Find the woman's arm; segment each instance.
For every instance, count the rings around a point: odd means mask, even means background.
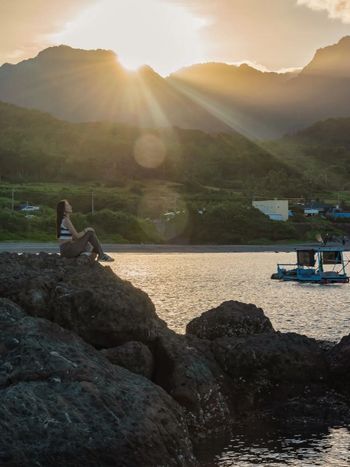
[[[73,224],[69,218],[64,218],[64,223],[65,225],[69,230],[72,235],[73,239],[78,239],[84,236],[84,234],[91,228],[84,229],[83,231],[79,232],[77,232]]]

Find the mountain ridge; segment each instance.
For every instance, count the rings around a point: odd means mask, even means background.
[[[64,45],[47,48],[34,57],[14,65],[5,64],[0,67],[0,100],[27,108],[35,108],[72,122],[96,121],[109,121],[145,127],[176,127],[201,130],[212,133],[238,131],[253,139],[275,138],[302,128],[327,117],[350,117],[350,36],[345,36],[338,43],[318,50],[311,61],[298,73],[282,73],[261,71],[248,64],[235,65],[216,62],[197,64],[179,70],[164,78],[147,65],[134,72],[127,71],[120,63],[114,51],[76,49]]]

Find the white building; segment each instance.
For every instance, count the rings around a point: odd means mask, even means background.
[[[252,204],[253,207],[259,210],[264,214],[268,216],[271,220],[282,221],[287,221],[289,216],[288,200],[280,200],[274,199],[276,200],[271,200],[253,201]]]

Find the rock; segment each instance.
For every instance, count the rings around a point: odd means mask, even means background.
[[[112,364],[121,366],[135,373],[142,375],[151,380],[154,370],[154,361],[153,356],[148,347],[140,342],[131,341],[120,346],[113,348],[100,350],[103,354]]]
[[[121,466],[125,467],[150,466],[191,466],[196,465],[182,411],[178,404],[161,389],[144,378],[112,364],[99,352],[72,333],[44,319],[27,316],[15,305],[6,300],[0,300],[0,342],[2,346],[0,354],[0,463],[1,467],[28,466],[41,466],[50,467],[83,465],[89,467]],[[17,344],[8,346],[1,343],[13,341]]]
[[[277,401],[269,411],[266,417],[271,419],[271,411],[276,423],[280,429],[283,427],[287,428],[293,425],[306,427],[310,431],[314,426],[317,430],[321,426],[325,427],[344,426],[348,426],[350,421],[350,412],[349,401],[342,395],[325,387],[308,387],[302,394],[298,394],[286,400]]]
[[[242,337],[228,337],[215,340],[212,344],[213,352],[222,369],[230,375],[235,382],[245,385],[247,392],[251,391],[251,397],[265,398],[269,397],[268,391],[284,385],[294,391],[297,384],[303,386],[312,383],[324,383],[328,376],[328,370],[325,353],[320,348],[315,340],[297,334],[274,332],[276,333],[260,334]]]
[[[66,259],[59,256],[42,253],[40,255],[0,253],[0,296],[8,298],[21,306],[29,314],[48,319],[78,334],[87,342],[98,348],[114,347],[132,340],[147,342],[154,340],[166,325],[157,315],[153,304],[147,294],[117,277],[109,267],[104,267],[97,262],[93,263],[88,258]]]
[[[253,334],[268,333],[274,332],[271,322],[264,314],[263,310],[251,304],[247,304],[235,301],[226,301],[219,306],[206,312],[189,322],[186,328],[186,333],[194,335],[202,339],[206,339],[213,340],[222,337],[241,336],[245,336]]]
[[[343,391],[350,392],[350,335],[349,335],[342,338],[340,342],[331,349],[330,350],[327,355],[328,360],[332,377],[332,382],[339,390]]]
[[[231,409],[230,398],[232,397],[229,379],[217,364],[210,350],[210,342],[200,340],[191,336],[178,335],[171,331],[166,331],[157,339],[154,352],[155,360],[155,370],[154,381],[168,392],[185,410],[187,423],[192,439],[195,444],[216,434],[230,431],[233,416]]]
[[[189,323],[186,335],[176,335],[156,315],[154,306],[147,295],[116,276],[111,269],[84,258],[67,260],[56,255],[32,255],[0,254],[0,301],[0,466],[82,466],[192,466],[195,462],[189,437],[197,448],[202,444],[210,445],[213,437],[228,435],[232,426],[254,425],[259,422],[279,424],[316,422],[329,423],[350,419],[350,412],[348,408],[350,335],[329,351],[329,345],[296,334],[275,332],[269,320],[259,308],[234,301],[226,302]],[[329,366],[334,381],[337,375],[345,388],[330,383]],[[318,411],[318,404],[322,405],[322,413]]]

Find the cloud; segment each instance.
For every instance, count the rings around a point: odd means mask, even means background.
[[[343,23],[350,24],[350,0],[297,0],[298,5],[304,5],[314,10],[319,11],[327,11],[330,18],[335,19],[340,19]]]
[[[261,64],[270,70],[278,70],[293,67],[301,67],[309,63],[317,49],[339,41],[342,37],[350,34],[350,19],[346,22],[350,15],[349,11],[350,0],[164,0],[171,2],[180,3],[191,9],[198,16],[207,20],[207,26],[202,29],[200,33],[207,45],[208,54],[208,60],[232,62],[250,61]],[[321,14],[314,14],[317,8]],[[334,21],[331,17],[343,20]]]
[[[49,36],[63,28],[65,24],[69,21],[85,7],[97,0],[0,0],[0,29],[1,33],[0,50],[0,64],[7,61],[12,63],[34,55],[46,46],[50,44]]]

